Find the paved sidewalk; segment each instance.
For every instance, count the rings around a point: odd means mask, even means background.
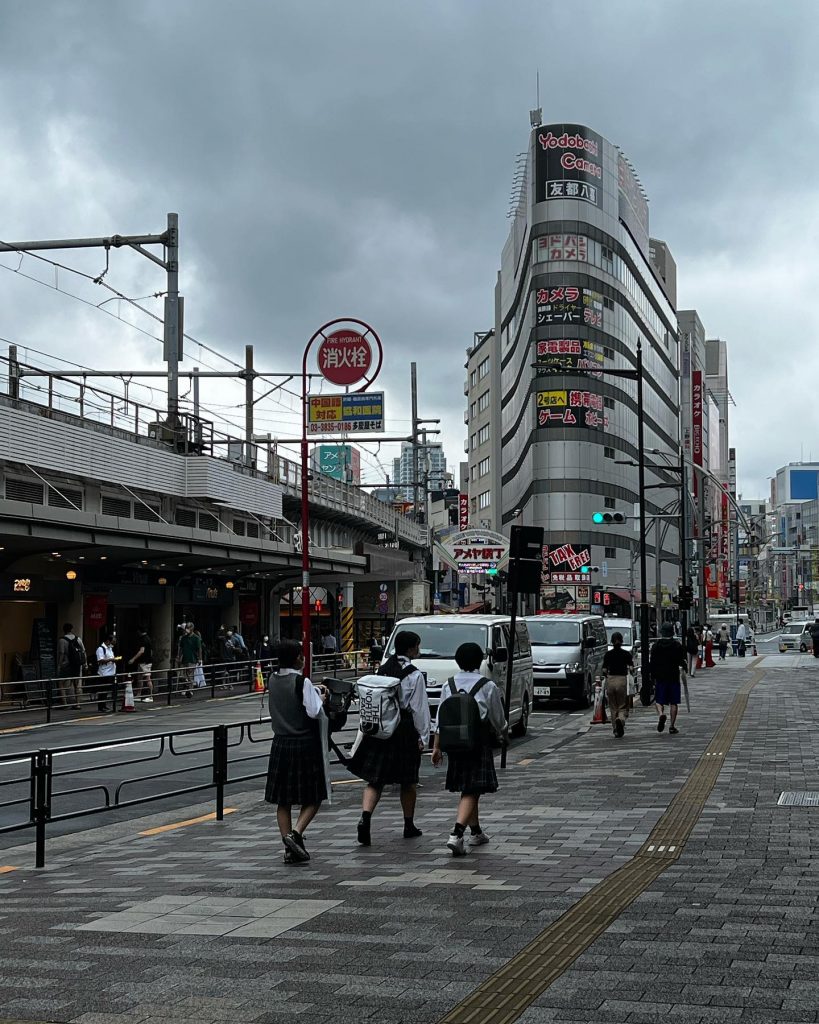
[[[107,1022],[320,1022],[360,1020],[433,1024],[611,872],[630,861],[697,764],[741,685],[750,680],[755,660],[724,664],[692,680],[692,714],[680,714],[680,736],[657,735],[654,711],[640,709],[631,717],[625,739],[615,743],[608,726],[547,738],[545,732],[515,750],[497,796],[485,800],[483,823],[493,842],[456,861],[443,848],[456,807],[437,772],[427,779],[418,805],[422,839],[403,841],[397,797],[387,794],[374,819],[374,845],[365,851],[354,843],[361,786],[341,785],[307,834],[313,860],[304,867],[284,867],[271,810],[256,797],[232,802],[239,809],[222,823],[207,822],[145,837],[134,821],[114,836],[100,829],[96,846],[62,838],[49,845],[49,867],[40,873],[25,867],[0,875],[0,1018],[103,1024]],[[811,835],[819,809],[776,807],[783,789],[818,789],[813,671],[767,670],[753,692],[731,753],[683,855],[523,1013],[522,1021],[687,1021],[817,1021],[819,945],[815,906],[819,887]],[[27,864],[6,850],[6,865]],[[172,812],[166,821],[196,816]]]

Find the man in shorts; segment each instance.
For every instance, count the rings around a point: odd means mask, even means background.
[[[137,665],[139,670],[141,702],[146,703],[153,703],[152,688],[152,646],[151,639],[145,627],[141,627],[138,641],[139,646],[137,651],[129,661],[129,665]]]
[[[649,669],[655,684],[655,698],[658,714],[657,732],[663,732],[667,721],[665,710],[667,704],[670,708],[670,734],[677,734],[676,722],[681,694],[681,674],[686,674],[686,653],[682,644],[674,638],[674,631],[672,623],[664,623],[661,627],[661,637],[652,645],[649,662]]]

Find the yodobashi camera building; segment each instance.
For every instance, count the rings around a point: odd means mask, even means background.
[[[626,611],[632,548],[638,538],[634,521],[597,527],[591,519],[596,511],[620,512],[632,518],[638,498],[637,443],[636,381],[601,375],[600,369],[635,369],[638,338],[643,346],[646,462],[655,465],[679,461],[679,403],[675,265],[666,243],[650,238],[648,202],[635,171],[622,151],[590,128],[577,123],[534,124],[527,151],[518,158],[509,212],[510,227],[495,288],[494,328],[476,334],[466,362],[468,481],[470,525],[508,532],[511,521],[544,526],[547,546],[583,551],[602,572],[581,582],[565,582],[567,574],[557,567],[555,587],[572,599],[566,610],[588,610],[596,591],[608,592],[607,612]],[[660,527],[663,589],[674,592],[678,538],[675,524]],[[649,517],[680,496],[674,489],[651,488],[646,505]],[[678,480],[678,475],[648,472],[647,484]],[[648,532],[649,553],[653,558],[654,530]],[[552,586],[545,565],[544,594]]]

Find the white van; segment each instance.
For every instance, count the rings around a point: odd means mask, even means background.
[[[412,662],[426,675],[428,695],[433,719],[437,714],[443,684],[459,671],[454,654],[461,643],[474,642],[486,653],[480,669],[481,674],[494,681],[505,698],[510,629],[510,617],[498,615],[453,614],[402,618],[394,628],[384,652],[384,661],[393,654],[395,637],[400,631],[409,630],[421,636],[420,655]],[[530,642],[525,621],[517,620],[515,641],[512,652],[513,668],[511,706],[507,714],[511,734],[518,736],[526,735],[533,698],[533,668]]]

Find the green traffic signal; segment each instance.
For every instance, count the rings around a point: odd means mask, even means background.
[[[497,568],[491,568],[486,570],[485,575],[490,576],[495,576],[499,573]]]
[[[604,521],[604,514],[598,511],[594,513],[592,517],[592,521],[596,524],[602,524]]]

